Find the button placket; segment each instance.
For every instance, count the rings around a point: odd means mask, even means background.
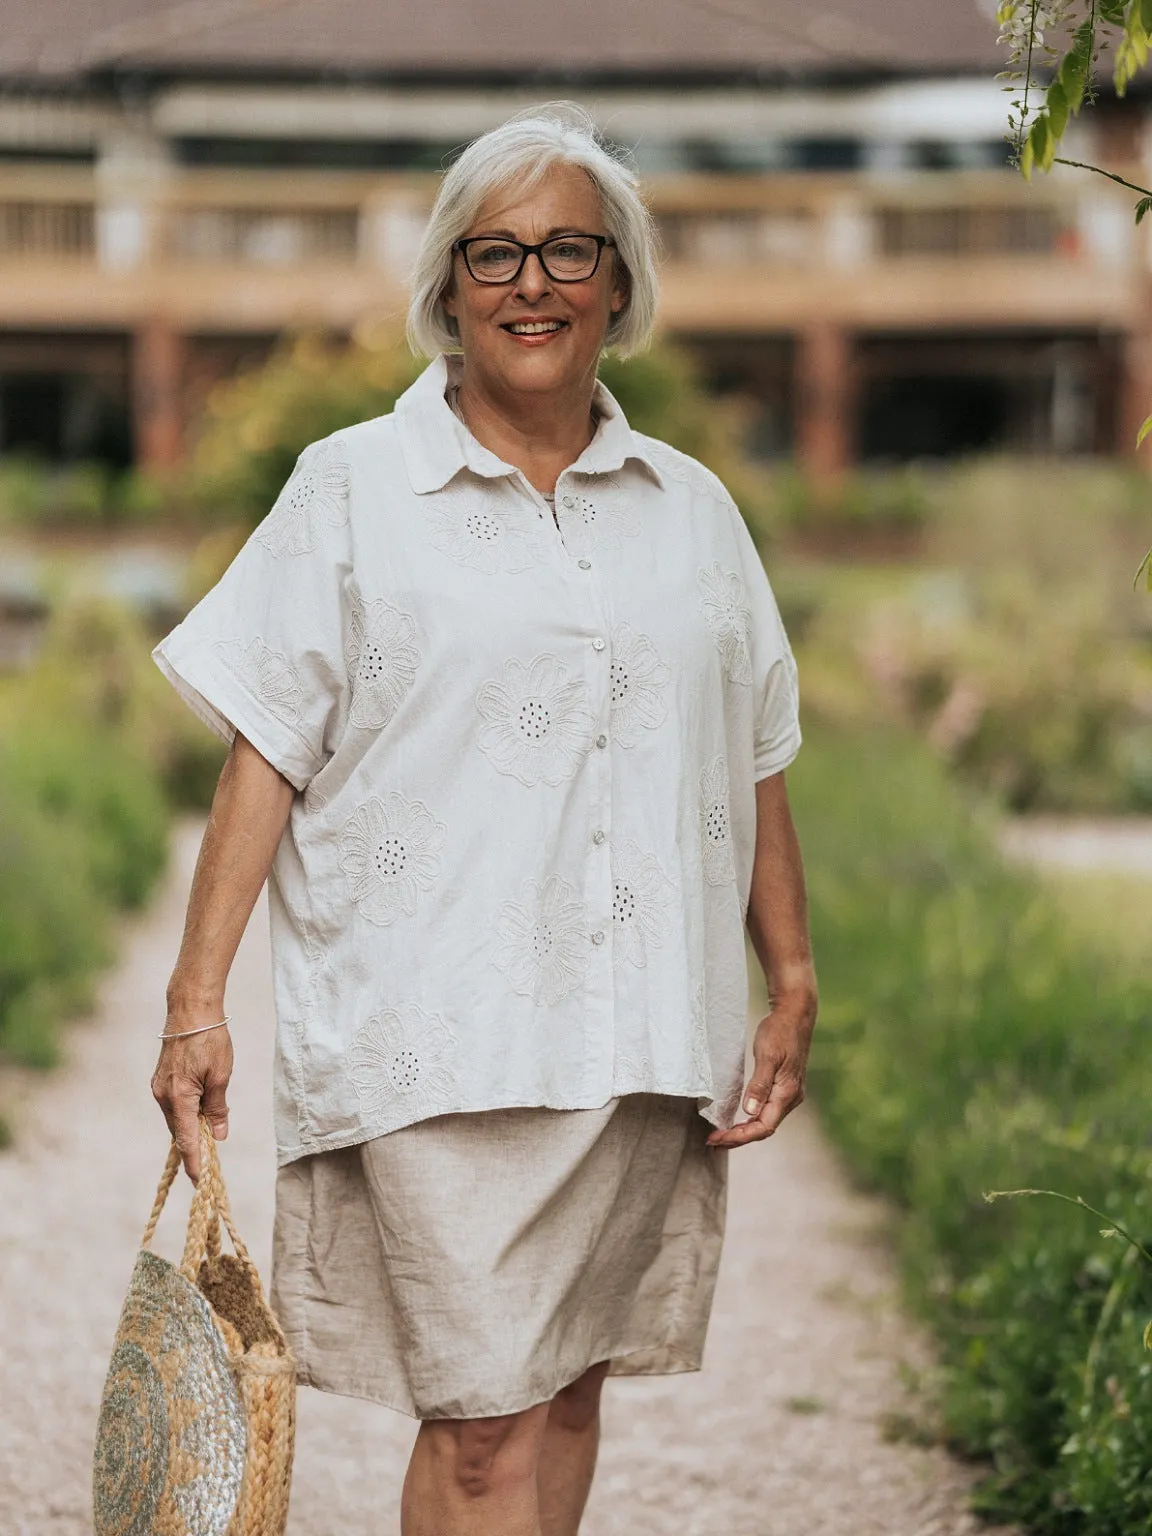
[[[590,902],[588,941],[604,958],[602,964],[610,969],[611,937],[611,862],[604,857],[609,847],[606,830],[599,822],[607,817],[611,802],[611,755],[605,751],[609,744],[608,729],[600,729],[593,738],[592,759],[588,766],[592,773],[589,809],[591,824],[588,848],[594,862],[589,871],[590,892],[596,893]],[[600,721],[607,727],[611,696],[611,669],[601,665],[609,656],[608,635],[611,623],[599,581],[586,582],[584,573],[593,572],[593,561],[586,556],[569,561],[569,568],[588,597],[580,604],[587,618],[586,642],[597,658],[589,663],[588,672]],[[562,475],[556,486],[556,504],[559,511],[571,513],[577,503],[576,495],[564,485]]]

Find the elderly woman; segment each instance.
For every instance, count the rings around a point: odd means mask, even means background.
[[[603,1377],[699,1369],[722,1237],[727,1151],[770,1136],[801,1098],[816,1001],[800,861],[783,776],[799,745],[795,668],[768,582],[737,507],[712,473],[666,444],[633,432],[596,371],[606,345],[632,353],[649,338],[656,302],[651,226],[631,173],[573,112],[548,111],[516,119],[472,143],[444,177],[416,266],[409,336],[433,361],[388,416],[350,426],[305,449],[279,499],[219,583],[156,650],[158,664],[196,711],[231,743],[196,870],[153,1089],[195,1177],[197,1112],[225,1136],[232,1053],[222,1015],[226,976],[260,888],[268,876],[278,1030],[273,1087],[278,1148],[273,1297],[308,1384],[388,1404],[421,1420],[402,1499],[405,1536],[573,1536],[593,1474]],[[757,1026],[747,1086],[745,923],[770,985],[773,1009]]]

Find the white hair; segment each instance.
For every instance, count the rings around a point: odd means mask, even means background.
[[[583,168],[598,191],[606,234],[615,242],[614,256],[625,280],[626,296],[622,309],[610,317],[604,342],[624,357],[643,349],[653,330],[658,297],[655,257],[656,237],[653,222],[638,190],[638,177],[619,152],[602,141],[588,113],[571,103],[555,103],[517,115],[472,142],[445,172],[413,268],[406,334],[413,352],[427,356],[461,351],[456,322],[444,309],[442,298],[452,278],[454,242],[466,235],[486,199],[511,185],[533,187],[554,164]]]

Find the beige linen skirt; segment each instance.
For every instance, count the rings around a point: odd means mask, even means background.
[[[728,1152],[705,1147],[710,1128],[689,1098],[635,1093],[589,1111],[515,1108],[437,1116],[346,1149],[303,1157],[278,1171],[271,1298],[299,1362],[300,1380],[322,1390],[374,1400],[418,1418],[476,1418],[515,1412],[549,1399],[595,1363],[610,1360],[612,1374],[662,1374],[699,1370],[722,1244]]]

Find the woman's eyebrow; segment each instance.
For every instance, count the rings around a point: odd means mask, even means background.
[[[519,243],[519,237],[509,230],[503,229],[485,230],[467,238],[497,238]],[[583,232],[574,225],[552,226],[542,238],[546,240],[562,234],[574,234]]]

